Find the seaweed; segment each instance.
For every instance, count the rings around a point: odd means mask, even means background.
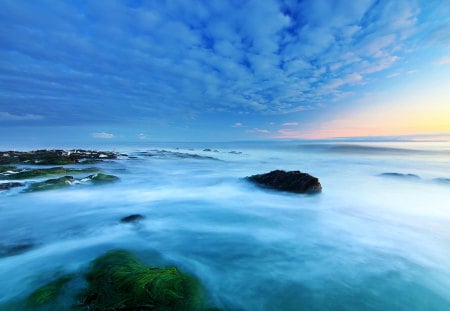
[[[71,173],[83,173],[96,172],[100,170],[96,168],[76,169],[60,167],[51,167],[53,168],[41,169],[33,169],[25,170],[12,174],[0,178],[3,179],[26,179],[31,178],[48,176],[55,175],[63,175]]]
[[[56,302],[57,299],[61,293],[63,287],[74,277],[71,275],[65,275],[39,288],[30,294],[27,299],[27,305],[32,308],[43,306],[43,305]]]
[[[199,282],[194,278],[180,272],[176,267],[158,268],[145,266],[136,259],[131,253],[121,250],[115,250],[106,253],[95,260],[91,269],[87,275],[88,289],[80,296],[84,298],[85,305],[88,305],[90,310],[110,310],[131,307],[160,311],[173,310],[204,310],[203,303],[203,294]]]

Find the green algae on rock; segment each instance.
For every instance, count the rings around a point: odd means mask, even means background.
[[[89,178],[93,183],[98,184],[109,183],[114,182],[119,180],[119,178],[117,176],[105,174],[103,173],[96,173],[85,178]]]
[[[126,251],[116,250],[106,253],[95,260],[91,269],[87,274],[88,288],[81,296],[90,310],[112,310],[127,307],[142,308],[146,306],[152,310],[166,311],[171,310],[182,310],[189,311],[204,310],[203,295],[199,282],[192,277],[182,273],[175,267],[156,268],[143,265],[134,255]]]
[[[14,166],[0,166],[0,173],[4,173],[6,172],[15,170],[17,168]]]
[[[32,184],[27,188],[22,191],[23,192],[29,192],[44,191],[48,190],[59,189],[68,187],[73,183],[75,179],[71,176],[64,176],[57,178],[53,179],[49,179],[41,182],[37,182]]]
[[[63,288],[73,277],[72,275],[65,275],[39,288],[30,294],[27,299],[27,305],[32,308],[40,307],[46,304],[50,303],[55,302],[60,295]]]
[[[58,167],[51,167],[53,168],[37,169],[27,169],[17,172],[8,175],[0,176],[0,179],[27,179],[32,178],[49,176],[56,175],[61,175],[77,173],[90,173],[99,171],[99,169],[95,168],[74,169],[70,168]]]
[[[57,165],[74,164],[78,163],[82,164],[86,164],[90,163],[89,160],[97,160],[101,161],[107,159],[115,159],[120,155],[114,152],[104,151],[98,151],[77,149],[75,150],[37,150],[25,152],[17,151],[0,151],[0,165],[11,164],[24,164],[47,165]]]

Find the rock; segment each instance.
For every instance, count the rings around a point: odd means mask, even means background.
[[[115,182],[119,180],[119,179],[117,176],[105,174],[103,173],[96,173],[98,174],[91,175],[83,179],[89,178],[94,184],[99,184]]]
[[[387,177],[400,178],[412,180],[418,180],[421,178],[417,175],[413,174],[407,174],[397,173],[390,172],[386,173],[383,173],[378,176]]]
[[[26,169],[18,172],[12,173],[8,175],[0,176],[0,179],[25,179],[55,175],[62,175],[74,173],[86,173],[100,171],[96,168],[76,169],[65,168],[63,167],[51,167],[53,168],[41,169]]]
[[[299,171],[291,171],[287,172],[282,170],[275,170],[265,174],[254,175],[246,178],[249,180],[259,185],[269,188],[284,191],[299,193],[316,193],[321,191],[322,187],[318,179],[306,173],[303,173]]]
[[[2,257],[6,257],[18,255],[26,252],[35,246],[33,243],[29,242],[23,242],[19,244],[7,245],[0,245],[0,258]]]
[[[15,166],[0,166],[0,173],[4,173],[9,171],[13,171],[17,169],[16,168]]]
[[[0,183],[0,191],[3,190],[8,190],[15,187],[19,187],[24,186],[24,184],[17,182],[9,182],[5,183]]]
[[[15,164],[25,164],[48,165],[62,165],[79,163],[83,163],[85,164],[90,163],[88,160],[96,159],[100,161],[106,159],[116,159],[119,155],[114,152],[80,150],[79,150],[36,150],[25,152],[17,151],[6,151],[0,152],[0,165]]]
[[[33,192],[51,190],[55,189],[59,189],[67,187],[68,187],[76,180],[71,176],[64,176],[62,177],[53,179],[49,179],[41,182],[37,182],[30,185],[27,189],[23,190],[23,192]]]
[[[164,159],[169,158],[189,159],[208,160],[218,160],[217,158],[206,156],[201,156],[197,154],[185,153],[179,152],[175,152],[164,150],[153,150],[149,152],[142,152],[136,153],[142,156],[152,157]]]
[[[56,300],[61,293],[63,288],[73,277],[72,275],[65,275],[39,288],[30,294],[27,299],[27,305],[32,308],[37,308],[43,306]]]
[[[199,282],[192,277],[182,273],[175,267],[160,268],[147,266],[138,261],[131,253],[120,250],[115,250],[106,253],[95,260],[87,276],[88,287],[80,297],[86,310],[187,310],[204,310],[203,294]]]
[[[144,219],[144,216],[143,216],[139,214],[134,214],[121,218],[120,222],[125,223],[136,222],[140,220]]]

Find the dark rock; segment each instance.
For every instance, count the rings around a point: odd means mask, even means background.
[[[291,171],[287,172],[282,170],[275,170],[265,174],[254,175],[246,178],[249,180],[259,185],[269,188],[284,191],[299,193],[316,193],[321,191],[322,187],[320,183],[318,178],[312,176],[306,173],[303,173],[299,171]]]
[[[136,222],[140,220],[144,219],[144,216],[143,216],[139,214],[134,214],[121,218],[120,222],[125,223]]]
[[[24,242],[24,243],[9,245],[0,245],[0,258],[3,257],[13,256],[21,254],[26,252],[35,246],[33,243],[29,242]]]
[[[228,153],[237,155],[239,154],[242,154],[242,152],[235,151],[231,151]]]
[[[399,173],[387,172],[389,173],[384,173],[380,174],[380,176],[385,177],[400,178],[412,180],[418,180],[421,178],[417,175],[413,174],[405,174]]]
[[[143,156],[165,159],[169,158],[186,159],[210,160],[218,160],[217,158],[206,156],[201,156],[197,154],[185,153],[168,151],[166,150],[153,150],[149,152],[140,152],[136,154]]]
[[[24,186],[24,184],[17,182],[8,182],[4,183],[0,183],[0,191],[3,190],[8,190],[15,187],[19,187]]]
[[[114,152],[83,150],[36,150],[25,152],[17,151],[6,151],[0,152],[0,165],[15,164],[25,164],[48,165],[62,165],[80,163],[91,163],[86,160],[98,159],[96,160],[115,159],[119,156]]]

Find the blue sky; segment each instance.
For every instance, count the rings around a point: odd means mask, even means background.
[[[88,139],[173,140],[222,140],[280,138],[317,138],[343,136],[424,134],[450,132],[450,26],[450,1],[372,0],[344,1],[319,0],[197,1],[125,1],[1,0],[0,21],[0,131],[15,136],[25,136],[30,131],[47,135],[70,135]]]

